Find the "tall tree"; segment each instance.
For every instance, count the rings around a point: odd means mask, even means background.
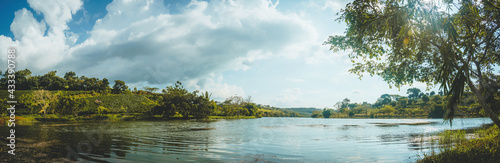
[[[431,1],[405,0],[389,0],[385,1],[371,0],[355,0],[340,11],[341,15],[338,20],[348,23],[345,35],[331,36],[325,43],[331,45],[331,49],[335,52],[342,50],[353,49],[349,56],[354,63],[354,67],[349,71],[361,76],[366,72],[372,75],[378,75],[391,85],[398,87],[417,81],[427,83],[429,86],[439,84],[444,92],[451,96],[446,107],[448,110],[445,118],[451,121],[465,87],[470,88],[487,114],[497,126],[500,126],[500,120],[498,116],[498,107],[487,100],[492,98],[498,89],[492,89],[489,80],[498,80],[493,77],[493,67],[500,64],[500,1],[485,0],[481,1],[469,0],[461,0],[457,1],[445,0],[439,2]]]
[[[334,113],[334,111],[335,110],[331,109],[324,108],[322,113],[324,118],[330,118],[330,115],[331,117]]]
[[[63,90],[65,89],[66,81],[65,79],[58,76],[56,76],[57,71],[51,71],[46,74],[42,76],[39,78],[40,86],[48,90]]]
[[[416,99],[420,98],[421,90],[417,88],[410,88],[407,90],[408,98],[411,99]]]
[[[126,86],[124,81],[119,80],[115,80],[115,84],[114,84],[112,92],[116,94],[121,93],[127,90],[128,88],[128,86]]]
[[[78,77],[77,77],[75,72],[71,71],[70,72],[66,72],[64,76],[65,81],[66,80],[68,88],[68,90],[76,90]]]

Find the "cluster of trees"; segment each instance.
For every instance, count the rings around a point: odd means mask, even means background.
[[[28,69],[24,69],[15,72],[16,81],[15,85],[17,90],[57,90],[80,91],[90,91],[101,92],[101,93],[110,91],[117,94],[129,90],[124,81],[119,80],[115,80],[114,88],[110,88],[108,79],[104,78],[101,80],[98,78],[93,77],[77,76],[75,72],[70,71],[65,73],[64,77],[60,77],[56,75],[57,71],[51,71],[46,74],[42,75],[38,75],[32,76],[32,72]],[[7,77],[8,73],[6,70],[4,73],[0,73],[2,77],[0,80],[0,89],[7,89]]]
[[[56,76],[56,71],[52,71],[42,76],[32,76],[30,70],[27,69],[16,72],[16,94],[19,99],[19,104],[16,112],[23,114],[43,114],[45,117],[47,114],[80,116],[85,115],[113,113],[122,113],[141,114],[145,116],[160,116],[165,118],[176,117],[203,119],[212,116],[253,116],[257,117],[268,116],[286,117],[287,116],[300,116],[295,112],[267,106],[258,105],[252,102],[251,97],[245,98],[238,96],[231,96],[221,103],[210,99],[212,95],[207,92],[201,93],[197,91],[190,92],[182,86],[182,82],[177,82],[172,86],[168,86],[159,93],[154,93],[160,89],[153,87],[144,87],[144,90],[130,90],[123,80],[115,80],[113,87],[109,87],[109,83],[107,79],[90,78],[83,76],[78,76],[73,72],[68,72],[62,77]],[[2,88],[6,88],[7,81],[6,72],[0,80],[0,84]],[[7,101],[7,94],[1,94],[1,101]]]
[[[437,94],[433,91],[429,93],[425,93],[417,88],[411,88],[407,90],[408,96],[393,95],[387,94],[383,94],[375,103],[371,104],[366,102],[362,103],[350,103],[350,99],[346,98],[336,103],[335,108],[337,109],[326,108],[322,110],[318,110],[314,111],[311,117],[319,118],[320,117],[328,118],[339,117],[369,117],[373,118],[378,117],[418,117],[443,118],[446,112],[446,106],[451,97],[447,96],[443,96],[441,92]],[[460,103],[459,103],[455,114],[459,116],[469,117],[486,116],[485,112],[482,109],[476,97],[470,92],[465,92]]]
[[[259,107],[254,103],[252,101],[250,96],[245,99],[242,98],[244,97],[238,96],[231,96],[226,99],[222,102],[217,102],[217,108],[215,111],[214,115],[221,116],[252,116],[261,117],[263,113],[259,112]]]
[[[159,95],[156,99],[158,103],[158,106],[154,107],[152,111],[151,110],[151,115],[161,115],[164,117],[171,117],[179,114],[183,117],[187,119],[190,115],[195,118],[200,119],[205,118],[209,116],[214,112],[217,106],[214,100],[210,100],[210,96],[208,92],[203,93],[199,93],[199,91],[190,92],[182,86],[181,82],[177,81],[174,86],[168,86],[164,92],[163,90],[163,94]]]

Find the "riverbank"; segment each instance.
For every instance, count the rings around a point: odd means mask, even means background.
[[[46,117],[39,115],[20,115],[15,117],[15,123],[20,125],[29,124],[36,122],[85,122],[108,121],[112,122],[121,121],[144,121],[179,120],[185,120],[185,118],[181,116],[175,116],[166,118],[159,116],[145,116],[141,114],[104,114],[102,115],[96,115],[80,116],[76,117],[72,116],[63,116],[49,115]],[[255,119],[259,117],[254,116],[208,116],[206,119],[210,120],[215,119]],[[0,117],[0,125],[5,125],[10,119],[10,117]],[[188,118],[192,120],[192,117]]]
[[[444,143],[440,144],[444,147],[441,148],[439,153],[424,154],[424,158],[418,161],[418,163],[437,163],[448,162],[452,163],[461,162],[480,162],[485,163],[492,162],[498,162],[500,159],[500,139],[499,130],[497,126],[493,125],[494,126],[480,128],[471,130],[462,130],[446,131],[439,134],[441,138],[439,139]],[[467,140],[466,135],[471,135],[476,138]]]

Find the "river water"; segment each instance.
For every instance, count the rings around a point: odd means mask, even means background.
[[[423,154],[431,150],[417,140],[423,135],[450,129],[461,129],[480,126],[492,122],[485,118],[455,119],[452,126],[440,119],[333,119],[311,118],[265,118],[251,119],[205,121],[188,120],[166,121],[143,121],[88,123],[37,123],[30,125],[16,127],[16,136],[20,141],[49,142],[43,149],[50,153],[43,157],[58,157],[81,162],[176,162],[181,161],[204,162],[415,162]],[[8,128],[4,126],[0,128],[2,135],[7,134]],[[7,153],[2,150],[2,155]]]

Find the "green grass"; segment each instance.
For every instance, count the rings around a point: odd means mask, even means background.
[[[499,162],[500,158],[500,138],[499,131],[498,127],[494,125],[490,127],[476,130],[472,133],[478,138],[466,140],[466,133],[464,130],[452,131],[446,131],[440,134],[439,143],[442,147],[439,153],[428,154],[424,154],[425,157],[417,162],[422,163],[438,163],[447,162],[451,163],[464,162],[480,162],[484,163],[493,162]]]

